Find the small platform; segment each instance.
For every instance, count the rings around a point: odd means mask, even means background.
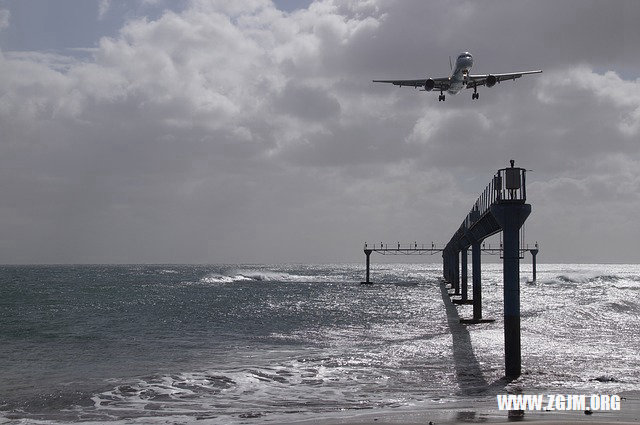
[[[363,285],[371,285],[374,283],[370,281],[369,282],[365,281],[361,281],[360,284]]]
[[[495,319],[461,319],[458,321],[462,324],[473,324],[488,323],[495,322]]]
[[[473,304],[473,300],[469,299],[465,300],[461,299],[455,299],[450,301],[452,301],[452,303],[460,305],[469,305]]]

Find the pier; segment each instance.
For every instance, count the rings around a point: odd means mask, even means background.
[[[474,204],[458,229],[443,250],[443,272],[445,280],[454,287],[456,294],[460,292],[460,262],[466,265],[467,250],[471,247],[472,255],[473,321],[482,321],[481,285],[481,263],[480,259],[481,243],[490,236],[502,231],[503,243],[502,249],[503,269],[504,334],[505,340],[505,376],[518,377],[521,373],[520,304],[519,264],[521,256],[521,249],[519,242],[520,231],[531,211],[531,205],[526,203],[526,170],[515,166],[515,162],[511,159],[510,167],[499,170]],[[534,259],[537,252],[537,247],[532,255]],[[463,286],[467,286],[465,280],[463,275]],[[463,265],[463,273],[467,269]]]
[[[469,319],[459,319],[461,323],[471,324],[492,321],[482,318],[481,253],[499,255],[503,262],[503,283],[505,362],[505,374],[509,377],[518,377],[521,373],[520,302],[520,261],[526,252],[530,252],[532,259],[533,280],[536,281],[536,257],[539,251],[537,242],[530,248],[520,243],[524,239],[523,226],[531,211],[531,205],[526,203],[526,169],[515,166],[515,161],[511,160],[509,167],[498,170],[472,207],[447,244],[442,248],[436,246],[433,242],[429,245],[415,243],[409,244],[365,244],[364,251],[366,258],[366,274],[364,284],[371,284],[370,275],[370,256],[374,252],[384,255],[431,255],[441,252],[443,260],[443,277],[445,282],[451,285],[454,292],[448,295],[462,297],[451,301],[456,304],[473,304],[473,317]],[[484,240],[502,231],[502,240],[498,248],[485,247]],[[468,255],[471,250],[472,290],[472,300],[468,296]]]

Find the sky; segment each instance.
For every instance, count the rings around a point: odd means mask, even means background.
[[[527,198],[533,209],[525,228],[527,243],[540,242],[540,263],[639,263],[640,159],[640,1],[526,1],[318,0],[314,1],[226,0],[0,0],[0,263],[310,263],[363,261],[363,242],[447,243],[495,172],[513,159],[527,170]],[[480,99],[472,101],[470,89],[439,103],[437,94],[371,82],[375,80],[448,76],[450,58],[465,50],[474,54],[474,74],[543,69],[543,73],[479,90]]]

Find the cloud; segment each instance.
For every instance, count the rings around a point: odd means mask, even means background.
[[[608,71],[603,74],[598,74],[584,65],[569,72],[561,73],[557,72],[550,77],[543,80],[544,84],[538,95],[543,102],[557,106],[575,105],[575,103],[585,101],[601,111],[600,118],[607,131],[617,131],[628,137],[637,137],[640,126],[640,78],[633,81],[624,81],[615,71]]]
[[[237,224],[259,222],[258,210],[266,208],[277,210],[284,201],[278,189],[289,185],[274,153],[287,144],[298,144],[305,134],[310,134],[309,123],[340,115],[340,105],[334,96],[325,94],[326,82],[311,77],[298,82],[286,73],[293,67],[308,67],[315,58],[304,46],[311,45],[324,50],[323,39],[333,30],[348,38],[342,27],[354,25],[341,18],[318,37],[311,32],[315,18],[306,14],[331,14],[327,10],[298,15],[292,32],[285,15],[266,2],[239,5],[232,1],[219,10],[199,3],[179,14],[168,12],[154,22],[142,19],[129,22],[116,38],[102,38],[92,62],[64,62],[58,57],[36,54],[6,54],[1,57],[3,73],[0,114],[3,130],[4,163],[15,189],[7,192],[17,211],[29,210],[21,219],[39,224],[33,228],[65,248],[56,250],[46,242],[38,244],[28,237],[18,244],[16,258],[39,257],[49,261],[65,261],[82,254],[84,244],[92,245],[97,257],[83,257],[83,262],[103,255],[114,260],[113,244],[121,243],[135,249],[136,242],[128,239],[131,234],[148,241],[158,239],[170,243],[154,231],[163,223],[172,228],[181,217],[202,223],[203,217],[216,217],[216,223],[209,227],[209,238],[192,243],[201,262],[208,257],[208,244],[231,235],[218,235],[226,228],[235,229],[241,237],[245,227]],[[152,251],[136,256],[141,260],[167,255]],[[14,172],[16,163],[28,164],[31,173]],[[29,208],[36,193],[45,208]],[[101,251],[101,237],[112,241]],[[181,258],[186,262],[195,252],[191,251]],[[235,13],[234,18],[221,12]]]
[[[106,15],[109,11],[111,7],[111,0],[100,0],[98,7],[98,20],[100,20],[104,19]]]
[[[10,23],[10,11],[6,9],[0,9],[0,30],[2,30],[8,28]]]
[[[638,182],[633,171],[640,160],[636,145],[640,122],[640,81],[617,71],[632,69],[638,58],[622,55],[625,44],[589,50],[589,43],[611,31],[611,40],[634,35],[616,26],[627,21],[626,14],[607,11],[603,22],[580,2],[554,6],[555,13],[533,1],[500,8],[466,2],[318,1],[287,14],[268,1],[191,1],[180,11],[165,11],[157,18],[131,18],[114,37],[103,37],[86,61],[43,52],[0,52],[0,182],[5,200],[0,215],[7,229],[0,239],[0,252],[8,262],[139,262],[345,261],[360,258],[360,243],[367,239],[446,241],[494,172],[511,160],[536,171],[529,174],[531,202],[535,205],[529,229],[556,260],[572,258],[571,238],[558,238],[545,223],[561,222],[565,229],[612,226],[598,213],[615,204],[617,225],[634,223]],[[544,74],[480,90],[480,99],[472,102],[467,92],[438,103],[433,93],[370,83],[373,78],[415,78],[448,72],[447,57],[459,48],[474,52],[479,73],[545,67]],[[546,44],[546,35],[567,27],[572,11],[586,20],[561,38],[562,49]],[[623,237],[621,251],[632,243],[630,237]],[[582,215],[576,206],[593,203]],[[98,12],[107,13],[109,4],[104,1]],[[596,240],[581,234],[584,243]]]

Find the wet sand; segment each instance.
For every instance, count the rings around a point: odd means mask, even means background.
[[[623,425],[639,424],[640,420],[629,420],[629,418],[618,420],[610,417],[606,419],[584,415],[584,418],[551,419],[551,420],[533,417],[514,420],[481,420],[483,419],[466,421],[425,419],[420,421],[412,420],[405,420],[409,418],[383,415],[372,415],[368,418],[321,419],[312,419],[305,421],[295,422],[290,425],[370,425],[387,424],[410,425],[463,425],[484,423],[497,425],[504,424],[528,423],[538,425],[567,425],[582,424]],[[425,416],[431,416],[426,413]]]

